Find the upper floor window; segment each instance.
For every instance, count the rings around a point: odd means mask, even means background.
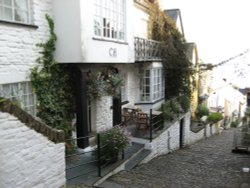
[[[0,19],[3,20],[7,21],[23,23],[27,24],[31,24],[31,11],[30,13],[31,7],[30,9],[31,5],[30,0],[0,0]]]
[[[94,32],[95,36],[111,39],[124,41],[125,39],[125,0],[95,0],[95,4],[94,25]]]

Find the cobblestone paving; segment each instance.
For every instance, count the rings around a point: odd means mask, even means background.
[[[241,172],[243,167],[250,167],[250,155],[244,154],[236,154],[231,152],[233,141],[233,133],[236,129],[230,129],[222,132],[222,135],[217,135],[201,141],[187,148],[179,150],[173,153],[159,157],[146,164],[144,164],[130,171],[125,171],[113,176],[104,182],[100,187],[115,188],[172,188],[250,188],[250,173]]]

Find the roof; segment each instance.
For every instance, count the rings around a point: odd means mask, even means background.
[[[180,13],[180,10],[178,9],[167,9],[169,10],[164,10],[164,13],[173,19],[174,22],[177,22],[178,17]]]
[[[176,25],[179,17],[180,20],[180,31],[184,37],[184,30],[182,20],[181,13],[180,9],[166,9],[168,10],[164,10],[165,15],[169,16],[175,23]]]

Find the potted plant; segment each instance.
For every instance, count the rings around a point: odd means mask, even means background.
[[[117,161],[118,157],[118,155],[122,153],[122,152],[130,143],[130,135],[123,127],[119,126],[116,126],[104,132],[100,133],[100,159],[102,163],[107,162],[113,162]],[[98,149],[96,149],[94,153],[94,154],[98,159]]]

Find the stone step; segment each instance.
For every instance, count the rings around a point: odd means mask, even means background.
[[[150,150],[142,149],[141,151],[136,154],[136,155],[129,159],[129,160],[125,165],[125,170],[130,170],[134,168],[144,159],[152,152]]]

